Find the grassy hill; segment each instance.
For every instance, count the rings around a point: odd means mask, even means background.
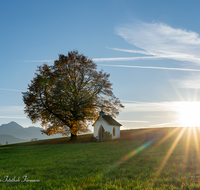
[[[11,135],[0,135],[0,144],[2,144],[2,145],[7,143],[5,142],[9,142],[10,144],[15,143],[17,143],[22,142],[27,140],[25,140],[14,137]]]
[[[121,139],[108,142],[96,143],[89,143],[88,140],[91,135],[87,135],[79,136],[76,143],[70,143],[68,138],[55,139],[16,144],[5,146],[0,146],[0,180],[5,180],[3,176],[9,176],[8,179],[13,179],[21,181],[19,182],[0,182],[0,189],[35,189],[39,190],[60,189],[60,190],[67,189],[137,189],[200,189],[200,166],[199,137],[200,133],[198,129],[184,128],[165,128],[161,129],[142,129],[121,131]],[[27,181],[23,183],[25,174],[28,180],[37,180],[34,182]]]

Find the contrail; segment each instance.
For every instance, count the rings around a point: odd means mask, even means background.
[[[200,69],[196,69],[182,68],[175,68],[161,67],[144,66],[136,66],[122,65],[112,65],[100,64],[96,64],[99,65],[104,66],[119,67],[133,68],[146,69],[153,69],[168,70],[183,71],[189,71],[200,72]]]

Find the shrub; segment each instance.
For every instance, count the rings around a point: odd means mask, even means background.
[[[110,132],[106,131],[105,130],[103,137],[103,141],[105,142],[106,141],[110,141],[112,138],[112,134]]]
[[[37,138],[33,138],[33,139],[30,140],[32,141],[37,141],[38,139]]]
[[[89,138],[89,142],[97,142],[97,138],[92,136],[92,137]]]

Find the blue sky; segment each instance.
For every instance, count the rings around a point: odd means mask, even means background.
[[[44,63],[53,64],[53,60],[57,60],[59,54],[66,54],[70,51],[76,50],[94,60],[100,70],[110,73],[110,80],[113,84],[114,94],[121,100],[125,107],[116,119],[126,128],[151,127],[167,126],[200,125],[197,118],[200,111],[200,95],[199,91],[200,85],[200,27],[199,22],[200,14],[199,10],[200,2],[196,1],[160,1],[150,0],[130,1],[126,0],[88,1],[53,1],[49,0],[21,1],[8,0],[0,2],[0,22],[1,26],[0,37],[0,125],[11,121],[15,121],[24,127],[33,126],[40,126],[39,122],[33,125],[23,112],[24,106],[21,92],[26,90],[38,66]],[[196,121],[191,124],[191,120]]]

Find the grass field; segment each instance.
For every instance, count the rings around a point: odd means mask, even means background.
[[[79,189],[145,189],[200,189],[200,169],[199,132],[198,128],[164,128],[160,129],[142,129],[121,131],[121,139],[99,143],[89,143],[88,140],[91,135],[86,135],[78,136],[78,143],[70,143],[68,138],[64,138],[38,141],[27,143],[0,146],[0,189],[5,190],[14,189],[18,190],[23,189],[47,190],[54,189],[59,190],[70,189],[68,190]],[[8,176],[8,180],[19,180],[19,182],[5,182],[4,176]],[[34,182],[28,181],[24,182],[23,176],[27,176],[27,180],[37,180]]]

